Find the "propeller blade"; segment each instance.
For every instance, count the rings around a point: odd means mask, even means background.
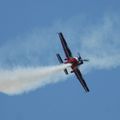
[[[88,62],[89,62],[89,59],[83,59],[83,61]]]
[[[78,53],[78,59],[81,60],[82,58],[79,52]]]

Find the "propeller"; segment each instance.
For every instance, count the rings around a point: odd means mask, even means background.
[[[89,59],[82,59],[82,58],[79,52],[78,53],[78,59],[79,61],[83,60],[81,61],[89,62]]]
[[[79,52],[78,55],[78,60],[81,61],[82,59],[82,58]]]
[[[88,62],[89,62],[89,59],[83,59],[83,61]]]

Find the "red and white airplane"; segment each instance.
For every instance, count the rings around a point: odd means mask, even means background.
[[[75,73],[75,74],[77,78],[80,82],[86,92],[89,92],[89,89],[84,79],[83,78],[81,73],[78,67],[78,66],[83,64],[85,62],[83,61],[88,61],[88,59],[82,59],[79,53],[78,57],[73,57],[72,53],[68,46],[66,41],[62,33],[60,33],[62,32],[58,33],[62,46],[65,53],[66,58],[64,59],[65,61],[64,63],[61,57],[60,54],[56,54],[58,59],[61,64],[63,63],[65,64],[70,63],[71,65],[72,70],[71,73]],[[68,74],[68,70],[66,69],[64,69],[65,74]]]

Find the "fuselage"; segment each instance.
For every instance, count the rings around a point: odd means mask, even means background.
[[[74,69],[80,65],[83,64],[83,61],[79,61],[77,57],[72,57],[68,59],[64,59],[66,60],[65,64],[70,63],[72,64],[71,68]]]

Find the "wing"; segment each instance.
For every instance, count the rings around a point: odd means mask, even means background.
[[[72,57],[72,53],[69,48],[64,37],[62,33],[58,33],[59,37],[61,41],[62,46],[66,56],[68,58]]]
[[[87,92],[89,92],[89,89],[84,79],[83,78],[81,73],[79,69],[77,67],[74,71],[75,74],[78,79],[85,90]]]

